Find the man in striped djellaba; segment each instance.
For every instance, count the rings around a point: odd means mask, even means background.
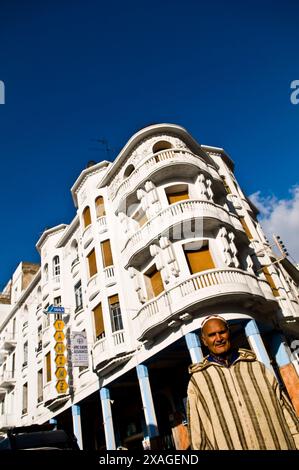
[[[294,450],[299,449],[299,421],[289,400],[282,390],[274,374],[262,363],[257,360],[255,355],[252,351],[244,349],[234,350],[231,347],[229,327],[225,319],[216,315],[206,318],[202,325],[202,340],[209,352],[202,362],[190,365],[189,370],[191,377],[188,387],[188,424],[191,448],[196,450]]]

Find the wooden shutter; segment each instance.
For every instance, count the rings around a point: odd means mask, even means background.
[[[48,352],[46,355],[46,378],[47,382],[51,381],[51,352]]]
[[[110,240],[105,240],[105,241],[101,243],[103,260],[104,267],[112,266],[113,265],[113,261],[111,249]]]
[[[204,246],[199,250],[185,250],[185,252],[189,268],[191,273],[193,274],[202,271],[215,268],[215,266],[209,250],[208,246]]]
[[[95,249],[94,249],[88,254],[87,259],[88,259],[89,271],[90,277],[91,277],[97,273],[96,258]]]
[[[240,217],[240,221],[247,236],[250,240],[254,238],[253,237],[245,221],[244,217]]]
[[[96,212],[98,218],[99,217],[105,216],[105,209],[103,196],[98,196],[95,201],[96,208]]]
[[[164,287],[160,272],[156,268],[148,277],[150,278],[152,289],[154,293],[154,296],[158,296],[160,293],[164,291]]]
[[[119,299],[118,294],[116,294],[114,295],[109,297],[109,305],[113,305],[119,303]]]
[[[103,319],[102,306],[100,302],[93,310],[94,319],[95,325],[95,329],[96,337],[98,338],[102,336],[105,331]]]
[[[223,184],[227,193],[227,194],[231,194],[231,191],[229,186],[228,185],[224,176],[220,177],[222,178]]]
[[[91,224],[91,218],[90,209],[88,205],[83,211],[83,215],[84,225],[85,228]]]
[[[188,190],[183,190],[185,191],[180,191],[169,194],[167,194],[167,196],[169,204],[173,204],[182,200],[184,200],[189,199],[189,195]]]
[[[264,266],[262,269],[265,275],[266,279],[270,286],[272,290],[274,296],[279,296],[279,292],[267,267]]]

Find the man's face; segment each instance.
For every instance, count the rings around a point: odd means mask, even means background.
[[[212,319],[207,321],[203,328],[202,335],[202,339],[204,343],[208,348],[210,352],[216,355],[225,355],[229,351],[231,346],[230,341],[230,333],[228,328],[226,324],[222,320],[218,319]]]

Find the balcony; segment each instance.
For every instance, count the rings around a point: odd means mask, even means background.
[[[15,426],[16,426],[16,421],[14,415],[10,414],[3,414],[5,415],[0,415],[0,430],[2,431],[6,431],[6,430]]]
[[[4,337],[3,339],[2,337],[2,348],[5,350],[10,351],[14,349],[17,343],[16,338],[16,334],[14,333],[6,333]]]
[[[107,231],[107,221],[106,216],[102,216],[97,218],[97,228],[99,233],[101,234]]]
[[[103,364],[109,360],[111,355],[108,346],[106,337],[104,337],[97,340],[93,347],[93,357],[94,365],[96,368]]]
[[[202,236],[204,230],[212,229],[219,224],[227,224],[236,229],[244,232],[241,224],[237,216],[228,212],[225,208],[212,202],[199,200],[184,200],[167,207],[141,227],[138,231],[131,236],[127,241],[123,251],[126,266],[138,264],[142,261],[144,251],[148,251],[149,245],[161,235],[163,235],[173,239],[190,238],[197,236]],[[194,223],[190,222],[194,219]]]
[[[76,326],[77,327],[82,323],[84,319],[85,313],[83,305],[80,305],[76,307],[74,315],[74,318]]]
[[[49,284],[48,279],[44,284],[42,288],[42,300],[44,301],[49,295]]]
[[[57,275],[52,278],[53,291],[54,290],[60,289],[61,285],[60,283],[61,279],[60,280],[60,275]]]
[[[103,272],[104,272],[105,283],[106,287],[108,287],[114,285],[116,282],[114,268],[114,266],[109,266],[105,268]]]
[[[184,149],[168,149],[153,154],[145,160],[132,172],[128,178],[121,182],[119,178],[115,178],[110,187],[110,197],[115,201],[117,206],[131,193],[135,191],[137,187],[149,179],[156,183],[167,178],[175,177],[179,174],[182,176],[195,176],[199,169],[209,173],[214,179],[221,180],[215,169],[210,165],[201,157],[192,153],[191,151]]]
[[[238,302],[243,306],[245,301],[249,301],[250,305],[259,304],[267,301],[276,302],[270,287],[266,281],[257,278],[252,274],[246,272],[239,269],[231,268],[218,269],[210,270],[192,275],[174,287],[170,288],[166,291],[144,305],[133,319],[138,329],[138,340],[150,339],[162,331],[170,326],[181,323],[183,313],[187,311],[196,316],[199,307],[207,307],[221,305],[225,302],[229,304]]]
[[[16,382],[15,373],[16,372],[12,371],[5,370],[0,377],[0,387],[6,389],[10,389],[14,387]]]
[[[7,390],[5,388],[1,387],[0,388],[0,400],[2,400],[5,396],[7,392]]]
[[[93,239],[92,229],[92,225],[88,225],[83,232],[82,237],[82,242],[84,249],[88,247],[92,241]]]
[[[80,267],[80,262],[78,254],[73,260],[71,264],[71,271],[73,278],[78,274]]]
[[[54,330],[53,326],[50,324],[43,329],[42,334],[42,347],[44,347],[45,348],[50,342],[53,336],[55,331]]]
[[[89,280],[87,284],[87,294],[89,301],[90,301],[97,296],[96,295],[100,292],[100,285],[99,276],[97,272],[96,274],[92,276]]]

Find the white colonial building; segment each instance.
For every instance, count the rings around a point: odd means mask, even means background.
[[[54,421],[61,427],[73,431],[83,449],[113,449],[120,445],[134,450],[150,444],[152,449],[187,448],[185,405],[189,363],[200,361],[205,352],[200,342],[201,322],[207,315],[219,313],[229,321],[235,345],[253,349],[260,360],[273,369],[287,390],[295,408],[299,413],[297,340],[299,329],[299,271],[287,258],[271,247],[257,220],[257,210],[243,192],[235,178],[233,162],[223,149],[199,145],[183,127],[169,124],[156,124],[140,130],[128,142],[114,161],[91,164],[81,173],[71,189],[77,214],[69,225],[62,224],[45,231],[36,244],[41,258],[41,266],[22,262],[0,296],[0,429],[3,434],[9,427]],[[78,351],[72,342],[79,333],[84,361],[78,366]]]

